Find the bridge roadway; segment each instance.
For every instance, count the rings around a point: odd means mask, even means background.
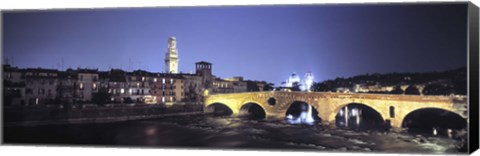
[[[349,104],[361,104],[369,107],[378,112],[386,123],[388,119],[392,128],[397,129],[402,128],[402,123],[406,116],[411,113],[418,110],[430,108],[442,109],[456,114],[466,119],[468,115],[467,108],[467,98],[464,96],[434,96],[412,95],[380,94],[346,93],[318,92],[292,92],[270,91],[266,92],[258,92],[236,93],[207,95],[204,102],[206,110],[214,104],[222,104],[230,108],[234,117],[245,111],[244,107],[248,104],[258,104],[265,112],[267,119],[285,119],[286,113],[289,107],[295,102],[302,102],[311,105],[318,112],[318,116],[324,124],[335,125],[335,118],[340,109]],[[267,102],[270,98],[274,98],[276,102],[275,104]]]

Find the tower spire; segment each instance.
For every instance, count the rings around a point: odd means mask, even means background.
[[[178,54],[176,46],[176,38],[174,37],[170,37],[168,40],[168,46],[165,58],[165,72],[168,73],[174,73],[174,74],[178,73],[178,63],[179,59],[178,58]]]

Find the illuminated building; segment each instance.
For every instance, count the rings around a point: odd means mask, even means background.
[[[310,91],[314,81],[314,78],[313,73],[309,72],[305,74],[304,80],[302,81],[298,75],[294,72],[288,79],[287,81],[281,83],[281,88],[286,91],[291,90],[288,88],[292,88],[298,86],[301,91]]]
[[[98,75],[98,70],[96,69],[80,69],[80,68],[76,70],[77,76],[77,85],[78,83],[77,91],[79,100],[82,101],[86,102],[87,101],[91,101],[92,97],[92,95],[98,91],[99,80]]]
[[[24,101],[26,105],[31,105],[48,104],[52,103],[56,96],[58,72],[60,72],[57,70],[37,68],[27,68],[24,74],[26,86],[25,90],[25,94]]]

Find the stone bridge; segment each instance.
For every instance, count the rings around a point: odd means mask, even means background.
[[[246,104],[258,104],[265,112],[267,119],[285,119],[288,108],[295,102],[302,102],[311,105],[318,112],[318,116],[324,124],[334,125],[336,116],[340,109],[349,104],[359,104],[367,106],[379,113],[384,121],[389,121],[392,128],[401,128],[405,117],[409,114],[418,110],[430,108],[445,110],[456,114],[466,119],[468,115],[467,108],[467,98],[464,96],[431,96],[409,95],[379,94],[342,93],[323,92],[286,92],[272,91],[268,92],[257,92],[239,93],[207,95],[204,102],[206,110],[214,104],[223,104],[232,110],[233,116],[237,116],[243,109]],[[269,99],[276,102],[269,102]]]

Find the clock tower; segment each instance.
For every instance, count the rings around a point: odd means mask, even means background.
[[[174,73],[174,74],[178,73],[178,52],[176,46],[176,38],[174,37],[170,37],[168,40],[168,46],[165,58],[165,67],[166,73]]]

